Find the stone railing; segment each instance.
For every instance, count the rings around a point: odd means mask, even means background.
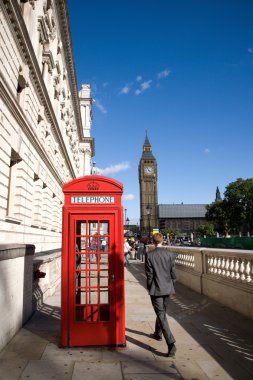
[[[218,249],[192,247],[164,246],[164,248],[176,253],[176,266],[177,280],[199,293],[206,295],[231,308],[253,319],[253,251],[247,250]],[[153,249],[153,246],[147,246],[147,250]]]
[[[246,283],[253,284],[253,254],[251,253],[238,254],[238,252],[236,256],[235,252],[217,253],[209,252],[205,254],[206,272],[207,273],[226,279],[234,281],[238,283]]]

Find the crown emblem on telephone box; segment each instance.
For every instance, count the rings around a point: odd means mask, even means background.
[[[99,190],[99,186],[100,187],[98,183],[94,182],[91,182],[87,184],[88,191],[89,190]]]

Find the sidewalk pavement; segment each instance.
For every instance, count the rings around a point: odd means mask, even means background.
[[[60,289],[46,301],[41,310],[36,312],[29,322],[24,326],[0,354],[0,380],[82,380],[144,380],[187,379],[195,380],[210,379],[218,379],[225,380],[229,379],[248,380],[253,379],[253,321],[233,311],[204,296],[199,295],[181,284],[176,284],[176,295],[171,297],[168,313],[169,323],[176,339],[177,352],[175,358],[164,357],[167,350],[165,341],[159,342],[149,337],[154,328],[155,316],[150,300],[145,287],[146,282],[143,263],[137,260],[131,262],[125,270],[126,300],[126,329],[127,347],[119,350],[100,348],[59,348],[60,310]]]

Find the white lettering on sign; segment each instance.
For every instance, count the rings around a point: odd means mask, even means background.
[[[71,199],[71,203],[74,204],[114,204],[115,202],[115,197],[113,196],[72,196]]]

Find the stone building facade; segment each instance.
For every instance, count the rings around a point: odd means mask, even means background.
[[[92,118],[92,107],[91,90],[89,84],[84,84],[78,93],[67,6],[67,0],[0,0],[0,203],[0,243],[14,243],[35,244],[37,252],[60,248],[61,244],[61,231],[63,196],[62,191],[63,184],[77,177],[91,174],[91,161],[94,154],[94,141],[90,134]]]
[[[159,222],[159,229],[170,229],[189,236],[193,233],[196,233],[197,227],[201,224],[206,224],[207,222],[205,217],[206,211],[206,204],[185,204],[158,204]]]

